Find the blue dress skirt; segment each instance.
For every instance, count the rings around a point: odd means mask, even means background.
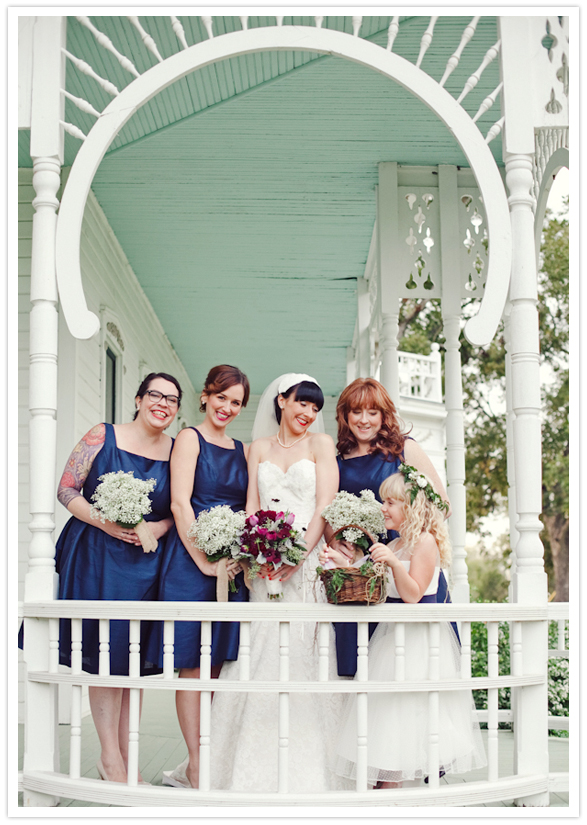
[[[156,552],[144,553],[141,546],[132,545],[110,536],[99,528],[72,517],[65,526],[56,544],[56,568],[59,575],[59,599],[108,600],[157,600],[158,580],[163,557],[165,537],[159,540]],[[99,483],[98,478],[104,473],[120,471],[133,471],[134,477],[145,479],[154,478],[157,483],[151,495],[152,512],[145,517],[145,521],[157,521],[170,517],[169,460],[154,460],[118,449],[113,426],[107,423],[105,442],[93,463],[83,488],[83,495],[88,501]],[[128,675],[129,645],[129,622],[114,619],[110,624],[110,674],[115,675]],[[90,673],[98,673],[99,651],[99,621],[84,619],[82,625],[82,669]],[[148,660],[147,649],[158,622],[141,621],[141,676],[161,672],[156,663]],[[71,621],[63,618],[60,622],[60,664],[70,665],[71,639]]]
[[[207,442],[199,431],[195,430],[198,436],[200,447],[196,468],[191,503],[196,517],[203,511],[218,505],[229,505],[234,511],[245,510],[248,481],[247,465],[242,442],[235,441],[235,449],[227,449]],[[185,548],[174,526],[167,541],[160,579],[159,599],[167,601],[216,601],[217,578],[203,574]],[[175,622],[174,653],[175,668],[200,668],[201,622]],[[239,622],[214,622],[212,626],[212,665],[220,665],[226,660],[238,659],[239,637]],[[229,593],[229,601],[248,601],[248,590],[244,581],[244,573],[239,573],[235,580],[238,589],[236,593]],[[162,644],[159,648],[159,661],[162,661]]]
[[[384,480],[397,472],[404,457],[386,459],[382,453],[371,453],[367,455],[346,459],[339,455],[337,459],[340,477],[339,489],[359,496],[361,491],[366,489],[371,490],[380,502],[379,489]],[[339,676],[354,676],[357,668],[357,624],[345,623],[334,623],[336,638],[337,668]],[[436,597],[437,603],[450,603],[451,601],[445,576],[441,569]],[[399,537],[397,531],[387,531],[387,542]],[[377,623],[369,623],[369,639],[377,627]],[[458,635],[456,623],[451,623],[454,631]]]

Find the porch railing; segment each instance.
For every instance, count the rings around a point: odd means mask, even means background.
[[[38,799],[27,804],[52,805],[51,798],[63,797],[102,802],[117,806],[234,806],[238,805],[387,806],[461,806],[534,796],[568,788],[568,774],[550,774],[544,771],[523,775],[498,776],[499,747],[498,726],[503,717],[498,711],[498,691],[509,686],[520,704],[527,699],[526,687],[546,686],[547,674],[544,656],[524,657],[518,643],[524,623],[539,624],[547,635],[549,620],[556,619],[560,626],[559,648],[550,655],[569,655],[564,648],[564,623],[568,618],[568,605],[535,606],[512,604],[384,605],[370,607],[317,604],[231,604],[171,602],[55,601],[23,604],[27,642],[35,646],[37,667],[29,667],[26,686],[44,686],[46,700],[59,683],[72,685],[70,758],[67,771],[39,769],[33,750],[26,753],[21,788]],[[280,724],[286,724],[289,694],[299,692],[358,694],[358,707],[365,709],[369,692],[425,691],[432,697],[445,690],[479,689],[488,690],[488,710],[481,714],[488,726],[488,780],[442,785],[433,771],[428,786],[369,792],[366,779],[366,747],[359,747],[356,790],[316,794],[220,792],[210,789],[210,714],[212,691],[241,691],[276,692],[285,698],[280,705]],[[139,690],[177,690],[180,686],[173,672],[173,643],[175,622],[202,620],[201,671],[200,679],[181,679],[181,690],[201,691],[200,789],[179,793],[171,788],[137,785],[140,744],[139,719]],[[368,621],[393,622],[399,627],[410,622],[430,623],[432,634],[442,621],[459,621],[461,640],[461,679],[450,681],[438,679],[432,670],[424,682],[370,682],[368,676]],[[129,749],[128,785],[81,778],[81,687],[93,685],[130,688]],[[248,680],[250,623],[262,620],[280,623],[280,661],[288,661],[288,624],[293,621],[318,623],[319,680],[298,682],[282,668],[279,682]],[[211,621],[241,620],[240,680],[211,680]],[[333,621],[358,622],[358,674],[355,680],[328,680],[328,625]],[[161,677],[139,677],[140,622],[147,619],[164,621],[164,663]],[[129,676],[109,676],[108,634],[110,620],[130,619]],[[81,668],[81,639],[82,617],[100,620],[100,675],[85,674]],[[486,622],[488,641],[488,676],[471,678],[471,622]],[[72,619],[72,672],[59,673],[58,658],[59,621],[60,617]],[[498,676],[498,625],[510,621],[512,643],[511,672]],[[27,704],[27,719],[47,728],[38,732],[40,741],[55,741],[56,718],[45,717]],[[431,716],[430,753],[437,753],[438,714]],[[43,655],[36,644],[45,632],[48,643]],[[517,737],[515,747],[522,750],[526,744]]]

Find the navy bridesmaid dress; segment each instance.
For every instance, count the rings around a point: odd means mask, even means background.
[[[72,517],[65,526],[56,544],[56,568],[59,575],[59,599],[156,601],[165,537],[159,540],[156,552],[145,553],[140,545],[132,545],[112,537],[97,527]],[[83,488],[82,494],[91,504],[91,496],[99,483],[98,478],[103,474],[116,471],[133,472],[135,478],[156,479],[156,486],[150,494],[152,512],[145,516],[145,521],[156,521],[171,517],[170,506],[169,460],[154,460],[119,449],[112,425],[105,423],[105,442],[93,463]],[[110,674],[115,675],[128,675],[129,643],[129,622],[113,619],[110,623]],[[82,623],[82,669],[97,675],[99,658],[99,621],[84,619]],[[162,672],[153,661],[148,660],[147,652],[156,623],[141,620],[141,676]],[[70,665],[71,637],[71,621],[63,618],[60,622],[60,664]]]
[[[371,490],[380,502],[379,489],[384,480],[397,472],[404,456],[388,459],[380,452],[346,459],[339,455],[337,459],[340,474],[339,489],[359,496],[361,491],[367,489]],[[339,676],[354,676],[357,668],[357,624],[345,623],[334,623],[336,639],[337,667]],[[438,603],[451,602],[445,575],[441,569],[437,593],[434,600]],[[387,534],[387,543],[400,535],[391,529]],[[377,623],[369,623],[369,639],[375,630]],[[456,623],[451,623],[456,634],[458,639]],[[387,602],[392,601],[388,597]]]
[[[193,428],[198,435],[200,450],[197,462],[191,502],[196,517],[203,511],[218,505],[229,505],[234,511],[245,510],[248,481],[248,470],[242,442],[235,440],[235,449],[229,449],[207,442],[199,431]],[[160,580],[159,599],[167,601],[216,601],[217,578],[203,574],[185,548],[174,525],[170,533],[166,545]],[[174,663],[176,668],[200,668],[201,622],[182,622],[175,622]],[[238,659],[239,635],[239,622],[213,622],[212,627],[212,665],[220,665],[226,660]],[[248,592],[242,571],[235,579],[238,589],[236,593],[229,593],[229,601],[248,601]]]

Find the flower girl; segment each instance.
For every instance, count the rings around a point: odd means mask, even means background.
[[[368,700],[368,781],[371,786],[382,788],[400,787],[404,780],[420,780],[438,770],[448,773],[463,773],[487,764],[470,690],[439,691],[438,738],[439,765],[430,763],[430,738],[429,695],[426,691],[370,693]],[[388,596],[396,603],[435,603],[440,569],[450,564],[451,551],[442,511],[444,504],[427,477],[409,465],[401,464],[398,473],[385,480],[380,489],[386,528],[397,530],[401,536],[387,545],[376,543],[371,549],[371,560],[384,563],[388,568]],[[369,681],[395,682],[396,678],[396,655],[404,655],[404,681],[422,681],[429,678],[430,626],[426,623],[380,623],[369,644]],[[340,730],[333,769],[341,776],[355,779],[357,756],[357,718],[356,695],[350,695]],[[439,671],[441,680],[456,680],[460,674],[460,659],[458,643],[449,623],[443,621],[440,625],[439,656]],[[329,548],[328,556],[344,566],[343,554]]]

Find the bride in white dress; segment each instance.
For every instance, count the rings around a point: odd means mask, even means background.
[[[272,382],[261,398],[253,432],[254,438],[261,433],[265,436],[254,440],[249,453],[249,485],[247,499],[247,516],[261,509],[291,511],[296,517],[293,527],[304,530],[304,541],[308,551],[304,561],[296,567],[283,566],[275,572],[264,567],[265,575],[282,579],[284,603],[326,601],[315,575],[324,526],[321,511],[334,497],[338,488],[338,474],[333,440],[327,434],[310,431],[323,405],[323,392],[312,377],[290,373]],[[212,788],[243,791],[274,792],[278,790],[278,695],[274,693],[231,693],[217,692],[212,703],[211,738]],[[324,792],[340,785],[328,767],[331,760],[335,726],[343,697],[306,692],[289,694],[289,751],[288,764],[289,792]],[[250,678],[279,681],[279,624],[275,622],[254,622],[251,627]],[[318,653],[314,624],[293,621],[290,625],[290,675],[296,680],[318,680]],[[250,601],[267,603],[266,581],[259,576],[252,583]],[[219,679],[239,680],[239,665],[238,661],[224,664]],[[330,658],[335,672],[334,646],[332,642]]]

